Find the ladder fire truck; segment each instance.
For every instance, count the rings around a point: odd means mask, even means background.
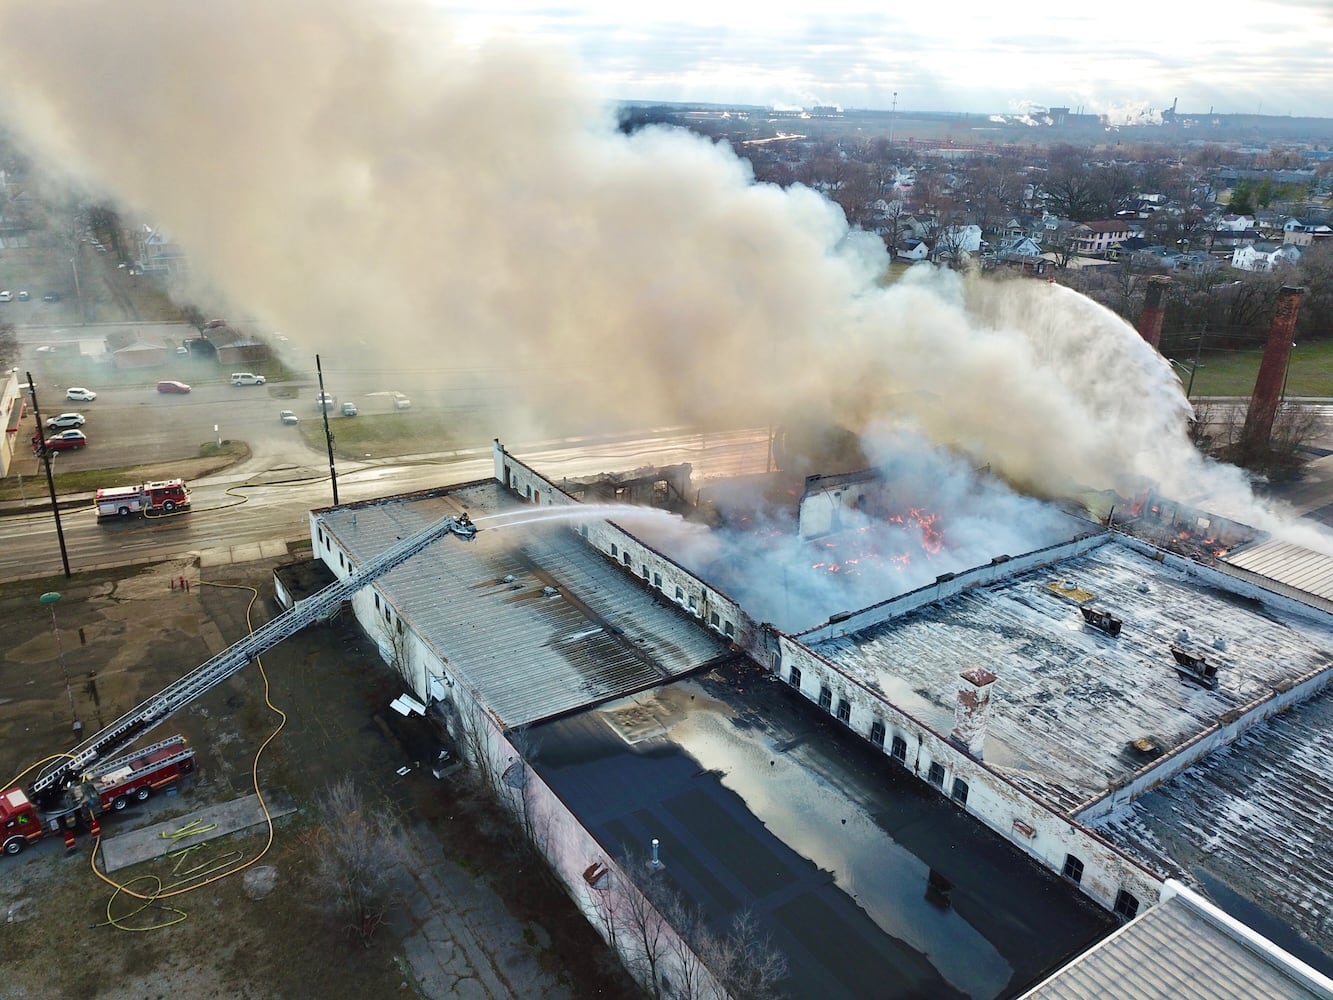
[[[74,845],[73,829],[86,822],[93,833],[99,832],[98,815],[122,809],[133,799],[143,801],[157,788],[173,783],[194,769],[194,754],[181,736],[165,740],[125,757],[113,757],[170,716],[242,669],[254,658],[316,621],[327,620],[360,590],[448,534],[472,539],[478,530],[470,520],[464,520],[465,530],[459,533],[460,519],[451,515],[398,542],[353,572],[347,580],[333,583],[284,612],[190,672],[62,756],[61,760],[42,771],[28,789],[14,787],[0,794],[0,848],[13,855],[48,833],[62,833],[68,848]]]
[[[99,489],[95,492],[94,502],[98,518],[117,517],[126,518],[136,513],[146,517],[159,516],[189,509],[190,505],[190,494],[183,479],[176,478],[162,481],[143,483],[137,486]]]
[[[41,809],[19,788],[13,788],[0,795],[0,847],[6,854],[17,854],[29,844],[50,833],[62,833],[68,846],[73,846],[73,828],[86,823],[93,827],[104,812],[124,810],[132,801],[143,802],[157,791],[177,784],[195,769],[195,753],[182,736],[174,736],[125,756],[105,762],[84,772],[57,796],[48,796],[48,806]]]

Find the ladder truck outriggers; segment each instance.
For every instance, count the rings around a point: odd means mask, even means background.
[[[147,482],[132,487],[100,488],[95,492],[94,503],[98,519],[114,517],[126,518],[136,514],[146,517],[162,516],[188,510],[191,502],[190,493],[183,479],[176,478],[161,481]]]
[[[316,621],[326,620],[364,587],[449,534],[472,540],[479,529],[465,515],[446,517],[394,545],[360,567],[347,580],[335,582],[282,613],[66,753],[56,763],[43,770],[27,789],[16,786],[0,793],[0,849],[12,855],[49,833],[62,833],[68,849],[74,846],[73,830],[85,824],[95,834],[100,832],[98,817],[105,812],[122,810],[132,800],[144,801],[157,788],[174,783],[194,770],[194,754],[182,736],[164,740],[125,757],[113,757],[167,718],[248,665],[251,660]]]

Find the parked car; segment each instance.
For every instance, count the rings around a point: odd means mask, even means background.
[[[342,403],[341,411],[342,415],[348,417],[352,417],[357,416],[359,411],[355,403],[350,401]]]
[[[184,345],[179,345],[175,350],[176,355],[181,356],[188,356],[190,352],[188,347]]]
[[[45,440],[46,447],[50,450],[66,450],[83,448],[87,443],[87,436],[81,430],[66,430]]]
[[[315,408],[317,412],[323,412],[336,406],[336,399],[333,395],[326,393],[321,393],[316,397],[315,404]]]
[[[246,372],[239,372],[230,374],[230,381],[231,385],[236,386],[257,385],[261,386],[265,384],[266,380],[264,376]]]
[[[55,302],[60,301],[61,297],[57,292],[48,292],[43,295],[43,301],[48,302]]]
[[[85,417],[81,414],[72,412],[70,413],[63,413],[51,418],[46,421],[46,425],[49,430],[55,430],[65,428],[75,428],[82,427],[86,422]]]
[[[89,389],[82,387],[71,387],[67,389],[66,398],[75,401],[94,401],[97,397],[97,393]]]
[[[0,291],[0,302],[10,302],[13,298],[13,293],[8,290]]]
[[[184,394],[191,392],[191,386],[183,382],[172,380],[164,380],[157,383],[157,391],[160,393],[169,393]]]
[[[393,404],[396,410],[407,410],[411,408],[411,400],[407,397],[399,394],[395,396]]]
[[[218,318],[208,321],[205,325],[204,329],[215,329],[225,327],[227,324],[227,320]]]
[[[284,424],[294,425],[299,423],[299,418],[294,411],[289,410],[285,410],[280,412],[280,421]]]
[[[29,301],[30,295],[28,291],[22,290],[17,293],[17,297],[18,301]]]

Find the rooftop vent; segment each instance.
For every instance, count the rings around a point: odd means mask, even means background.
[[[1171,646],[1171,652],[1176,662],[1176,671],[1182,678],[1210,689],[1216,689],[1218,685],[1217,665],[1207,663],[1205,657],[1190,652],[1177,646]]]
[[[1119,636],[1122,628],[1122,620],[1103,610],[1086,607],[1080,608],[1084,620],[1087,624],[1113,637]]]

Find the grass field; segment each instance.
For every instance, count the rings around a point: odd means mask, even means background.
[[[1248,396],[1252,394],[1262,355],[1259,349],[1243,351],[1204,351],[1190,391],[1192,396]],[[1293,349],[1287,375],[1285,396],[1293,397],[1333,397],[1333,341],[1299,344]],[[1176,359],[1173,366],[1185,386],[1189,385],[1193,356],[1187,355]]]

